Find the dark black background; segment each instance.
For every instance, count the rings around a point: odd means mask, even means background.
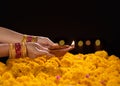
[[[96,39],[100,39],[102,43],[102,45],[101,49],[107,50],[109,54],[114,54],[118,56],[120,56],[120,51],[119,47],[120,47],[119,31],[115,28],[113,24],[113,20],[114,16],[112,16],[111,11],[111,7],[110,7],[108,2],[103,1],[105,2],[90,1],[92,0],[86,1],[38,1],[21,1],[15,0],[9,1],[5,1],[5,0],[1,2],[0,22],[0,26],[6,27],[15,31],[27,34],[45,36],[49,37],[52,41],[57,42],[62,39],[66,40],[66,44],[70,44],[72,40],[75,40],[77,43],[80,39],[84,41],[88,39],[92,41],[93,43]],[[78,52],[86,53],[93,52],[95,51],[94,46],[92,43],[91,47],[87,47],[89,46],[84,47],[82,51],[80,51],[79,47],[75,46],[77,47],[73,50],[73,53],[80,53]]]

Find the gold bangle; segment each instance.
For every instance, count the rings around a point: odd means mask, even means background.
[[[22,43],[23,42],[37,42],[38,38],[37,36],[33,36],[23,35]]]
[[[15,48],[11,42],[9,45],[9,58],[15,58]]]
[[[33,36],[32,38],[32,42],[37,42],[38,38],[37,36]]]
[[[16,48],[15,44],[10,43],[9,46],[9,58],[14,59],[15,58],[19,58],[17,57],[16,57],[18,54],[15,49]],[[19,59],[21,57],[27,57],[27,51],[26,46],[24,42],[23,42],[20,44],[21,48],[19,51],[21,52],[21,56],[20,54]]]
[[[22,42],[22,47],[21,45],[22,50],[21,48],[22,56],[23,57],[27,57],[27,50],[26,46],[24,42]]]
[[[23,37],[22,42],[26,42],[27,36],[28,35],[23,35]]]
[[[9,58],[12,58],[12,44],[10,42],[9,47]]]

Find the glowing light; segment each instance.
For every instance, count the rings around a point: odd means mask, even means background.
[[[75,41],[73,40],[71,44],[71,46],[74,46],[75,45]]]
[[[59,43],[59,45],[64,45],[65,43],[65,41],[64,40],[60,40]]]
[[[92,43],[91,42],[90,40],[86,40],[85,44],[88,46]]]
[[[79,42],[78,40],[78,45],[79,47],[83,46],[83,41],[81,39]]]
[[[95,44],[96,46],[100,46],[101,41],[98,39],[95,41]]]

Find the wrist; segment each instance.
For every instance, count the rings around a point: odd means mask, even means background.
[[[0,44],[0,57],[5,57],[9,55],[9,44],[5,43],[7,44],[3,43],[5,44]]]

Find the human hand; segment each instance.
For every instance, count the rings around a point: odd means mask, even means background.
[[[38,43],[32,42],[28,42],[27,44],[26,42],[27,53],[28,57],[34,58],[35,57],[43,56],[44,55],[48,57],[56,56],[57,57],[61,57],[62,56],[67,52],[73,49],[74,49],[75,46],[73,45],[69,45],[61,46],[59,45],[60,48],[56,47],[58,48],[52,48],[50,49],[43,46]]]
[[[38,38],[37,43],[38,43],[43,46],[51,50],[52,48],[52,50],[55,49],[64,49],[69,47],[69,45],[60,46],[58,43],[55,43],[52,41],[47,37],[42,37],[38,36]]]
[[[74,49],[75,45],[75,43],[71,45],[66,45],[62,46],[56,43],[52,42],[49,38],[45,37],[38,37],[38,41],[36,41],[44,47],[48,48],[49,49],[49,53],[50,53],[58,57],[62,56],[67,52],[73,49]]]
[[[44,37],[38,36],[38,38],[37,43],[38,43],[43,46],[49,48],[51,46],[55,46],[59,44],[55,43],[48,38],[49,37]]]
[[[52,42],[49,38],[45,37],[42,37],[38,36],[38,38],[37,43],[34,44],[34,48],[32,48],[33,50],[31,51],[35,50],[33,51],[37,50],[36,54],[37,53],[38,54],[36,56],[41,55],[39,54],[44,55],[46,54],[48,56],[55,56],[59,57],[62,56],[67,52],[71,50],[76,46],[72,45],[66,45],[62,46],[57,43]],[[34,56],[31,55],[29,56],[36,57]]]
[[[54,56],[54,55],[48,52],[48,48],[46,48],[42,46],[38,43],[32,42],[28,42],[27,44],[26,42],[27,53],[28,57],[32,58],[41,56],[46,55],[48,57]]]
[[[61,57],[62,56],[67,52],[75,48],[75,42],[73,41],[71,45],[66,45],[60,46],[59,44],[59,48],[52,49],[51,48],[49,52],[53,54],[58,57]]]

